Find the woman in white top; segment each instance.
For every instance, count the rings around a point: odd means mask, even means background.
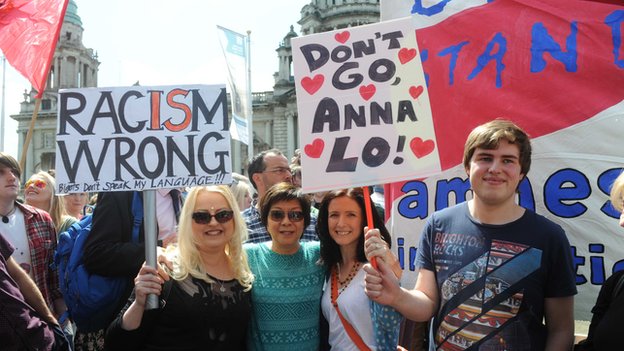
[[[321,302],[322,312],[329,325],[328,341],[332,350],[396,350],[402,316],[393,309],[375,303],[368,298],[364,290],[365,271],[361,267],[368,262],[364,249],[366,223],[364,195],[360,188],[331,191],[326,194],[319,209],[317,224],[317,231],[321,244],[321,259],[328,269],[329,276]],[[377,229],[372,230],[367,234],[375,236],[377,240],[371,240],[366,251],[371,255],[384,260],[390,264],[395,264],[396,260],[389,249],[391,237],[377,211],[372,211],[374,224]]]

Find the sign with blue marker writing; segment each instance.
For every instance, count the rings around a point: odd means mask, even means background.
[[[56,177],[58,193],[142,190],[228,183],[231,179],[231,157],[228,127],[226,90],[224,85],[182,85],[176,86],[93,88],[60,90],[59,95],[57,129]]]
[[[293,39],[293,56],[298,105],[300,138],[302,146],[302,167],[315,172],[303,172],[302,187],[309,192],[396,181],[431,175],[440,170],[439,152],[432,119],[425,79],[422,69],[421,57],[411,19],[398,20],[305,36]]]
[[[472,198],[470,184],[462,162],[464,143],[469,132],[476,126],[498,117],[510,118],[532,136],[533,160],[530,171],[520,185],[518,202],[521,206],[545,216],[562,227],[570,241],[579,294],[575,298],[575,318],[588,320],[601,285],[613,272],[624,269],[624,231],[618,225],[619,214],[607,200],[611,185],[624,166],[624,158],[621,146],[624,133],[624,6],[618,1],[544,0],[385,0],[381,2],[383,20],[411,16],[420,49],[443,172],[430,177],[394,183],[385,187],[388,221],[398,257],[404,269],[403,286],[414,286],[418,269],[416,258],[421,231],[428,217],[434,212]],[[461,251],[462,244],[442,241],[438,244],[447,249]]]

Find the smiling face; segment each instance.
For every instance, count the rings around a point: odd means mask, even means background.
[[[342,248],[350,247],[355,252],[359,239],[362,234],[363,226],[363,216],[361,208],[355,200],[346,196],[342,196],[331,200],[328,206],[328,227],[330,235],[335,242]]]
[[[37,175],[34,175],[25,183],[24,196],[26,204],[33,206],[46,211],[50,210],[52,195],[53,197],[53,190],[51,186],[46,182],[45,178]]]
[[[509,143],[506,139],[500,139],[497,149],[487,149],[477,148],[472,156],[467,171],[474,194],[475,204],[485,205],[487,207],[494,207],[511,205],[515,204],[515,197],[516,191],[520,182],[524,176],[521,172],[521,168],[519,160],[519,149],[517,145]]]
[[[209,222],[204,224],[192,220],[192,231],[194,240],[200,252],[208,252],[216,250],[223,250],[234,235],[234,220],[232,219],[224,223],[219,223],[214,215],[222,211],[232,211],[225,197],[219,193],[210,191],[202,191],[197,197],[193,211],[194,213],[199,212],[206,212],[213,215]]]
[[[272,239],[272,247],[273,251],[283,254],[294,254],[299,248],[299,242],[304,230],[304,220],[302,215],[301,220],[293,220],[289,218],[288,213],[293,211],[297,212],[301,212],[302,208],[298,200],[291,200],[287,201],[280,201],[271,206],[267,220],[267,229]],[[278,220],[270,213],[274,211],[278,212],[281,211],[285,214],[282,219]]]

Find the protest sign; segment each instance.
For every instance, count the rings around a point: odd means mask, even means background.
[[[228,131],[227,100],[224,85],[179,85],[181,86],[129,87],[73,89],[60,90],[58,108],[56,171],[57,193],[142,190],[226,183],[231,182],[230,136]]]
[[[404,286],[412,286],[416,278],[415,258],[422,228],[427,217],[433,212],[470,198],[469,183],[461,162],[463,146],[468,134],[475,126],[498,117],[510,119],[526,130],[533,139],[533,163],[526,180],[520,184],[519,204],[547,217],[563,227],[571,243],[579,295],[575,299],[575,318],[588,320],[600,286],[613,271],[624,269],[624,232],[617,225],[617,214],[608,201],[608,192],[613,181],[621,171],[624,163],[620,145],[624,129],[624,48],[622,44],[622,25],[624,21],[624,7],[589,1],[571,0],[415,1],[383,0],[382,9],[383,20],[411,15],[420,47],[443,173],[427,178],[395,183],[385,188],[388,222],[404,271]]]
[[[302,167],[316,172],[303,172],[302,186],[305,191],[310,192],[397,181],[430,175],[440,171],[438,148],[432,121],[427,90],[418,47],[411,19],[393,21],[293,38],[293,55],[298,104],[300,139],[302,146]]]

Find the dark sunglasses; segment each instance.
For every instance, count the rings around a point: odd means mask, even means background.
[[[298,222],[304,220],[304,215],[302,211],[290,211],[286,212],[282,210],[271,210],[269,213],[271,219],[275,221],[282,221],[285,217],[287,215],[290,221],[294,222]]]
[[[221,210],[213,215],[208,212],[195,212],[192,214],[192,218],[196,224],[209,224],[212,220],[212,218],[215,218],[217,222],[222,224],[232,220],[234,212],[231,210]]]

